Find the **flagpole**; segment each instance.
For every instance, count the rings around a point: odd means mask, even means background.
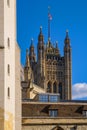
[[[48,17],[48,40],[50,40],[50,19]]]
[[[50,39],[50,16],[49,18],[50,12],[50,7],[48,7],[48,42]]]

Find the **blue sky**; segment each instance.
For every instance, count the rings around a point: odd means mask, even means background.
[[[72,52],[72,82],[73,86],[77,88],[76,84],[81,85],[86,85],[81,88],[80,86],[80,90],[81,92],[84,87],[84,89],[86,88],[87,90],[87,0],[42,0],[17,0],[17,40],[21,49],[21,62],[24,66],[25,62],[25,58],[26,48],[29,48],[31,42],[31,38],[33,38],[35,47],[36,47],[37,43],[38,33],[39,35],[39,29],[41,25],[43,28],[43,33],[45,38],[45,42],[47,42],[48,32],[48,7],[50,4],[52,17],[51,26],[51,38],[52,42],[58,41],[58,45],[62,56],[63,54],[64,41],[66,29],[70,30],[69,31],[69,35],[71,40]],[[86,96],[83,98],[87,99]],[[87,93],[87,92],[85,89],[86,93]],[[83,95],[84,97],[84,92]]]

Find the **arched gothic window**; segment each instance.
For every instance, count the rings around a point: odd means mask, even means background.
[[[53,93],[57,93],[57,86],[56,82],[54,82],[53,87]]]

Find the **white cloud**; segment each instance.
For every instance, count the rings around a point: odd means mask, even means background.
[[[77,99],[86,98],[87,100],[87,83],[77,83],[73,85],[72,88],[72,99]]]

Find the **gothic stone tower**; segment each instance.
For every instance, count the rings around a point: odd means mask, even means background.
[[[16,0],[0,0],[0,130],[21,130],[21,95],[20,78],[20,50],[16,42]]]
[[[66,32],[66,36],[64,42],[64,56],[61,56],[61,55],[59,51],[58,45],[57,41],[55,46],[53,46],[49,37],[47,44],[45,45],[44,41],[44,37],[42,32],[42,28],[40,28],[40,32],[38,37],[37,52],[37,62],[35,61],[32,62],[32,60],[30,57],[30,61],[32,70],[34,77],[34,83],[35,83],[41,87],[45,89],[46,92],[53,93],[60,93],[60,98],[63,100],[70,100],[71,98],[71,91],[72,86],[71,78],[72,80],[71,69],[71,51],[70,40],[68,35],[68,31]]]

